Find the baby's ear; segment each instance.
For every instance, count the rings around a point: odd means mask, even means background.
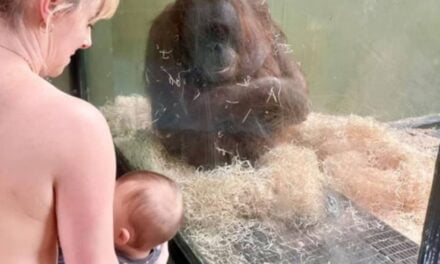
[[[118,232],[115,243],[119,246],[123,246],[127,244],[130,239],[131,236],[129,231],[125,228],[120,228],[120,230]]]

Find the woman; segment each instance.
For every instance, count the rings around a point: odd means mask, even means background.
[[[112,208],[115,172],[115,159],[111,136],[105,121],[101,114],[90,104],[64,94],[42,78],[49,76],[54,77],[61,73],[77,49],[84,49],[91,46],[91,26],[100,19],[112,17],[119,0],[0,0],[0,254],[2,263],[56,263],[58,240],[63,250],[66,263],[87,263],[100,264],[117,263],[113,245]]]

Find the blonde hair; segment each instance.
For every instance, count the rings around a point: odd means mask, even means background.
[[[116,11],[117,8],[119,4],[119,0],[102,0],[103,2],[97,16],[95,16],[99,19],[108,19],[112,17]]]
[[[169,178],[163,175],[149,171],[135,171],[126,174],[119,178],[117,185],[119,186],[125,183],[130,182],[134,183],[124,198],[122,198],[124,204],[128,210],[128,224],[135,230],[128,244],[132,248],[140,249],[151,246],[156,246],[169,240],[175,235],[182,224],[183,220],[183,203],[181,191],[176,183]],[[157,192],[157,188],[161,189],[161,187],[166,188],[165,193],[170,196],[166,197]]]
[[[17,26],[18,21],[22,20],[26,12],[34,1],[24,0],[0,0],[0,18],[4,18],[8,22],[14,26]],[[97,21],[103,19],[108,19],[112,17],[116,11],[119,4],[119,0],[92,0],[95,1],[101,1],[101,5],[99,11],[94,20]],[[90,0],[60,0],[58,4],[53,8],[53,13],[62,12],[69,12],[74,10],[81,5],[86,3],[90,3]]]

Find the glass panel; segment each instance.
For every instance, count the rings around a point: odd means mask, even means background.
[[[200,259],[207,263],[415,263],[431,183],[436,151],[440,141],[438,132],[440,101],[440,35],[436,31],[440,24],[437,0],[363,1],[342,0],[332,5],[326,0],[206,0],[148,1],[122,1],[117,17],[97,26],[94,36],[94,47],[86,53],[90,99],[107,117],[117,147],[134,168],[154,170],[172,178],[182,186],[185,198],[185,223],[180,234]]]

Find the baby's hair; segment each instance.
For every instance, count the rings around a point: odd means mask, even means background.
[[[128,207],[128,222],[135,231],[127,244],[135,249],[140,249],[149,245],[159,245],[169,240],[175,235],[182,224],[183,220],[183,208],[182,195],[179,187],[173,180],[161,174],[149,171],[134,171],[123,175],[118,179],[117,184],[121,185],[132,182],[129,194],[123,198],[123,204]],[[154,235],[150,235],[153,231]]]

